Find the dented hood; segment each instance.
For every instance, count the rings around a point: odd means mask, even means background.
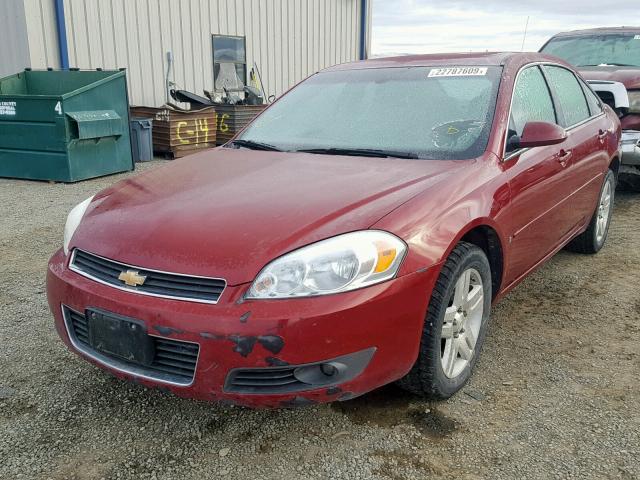
[[[341,233],[367,228],[398,206],[468,162],[428,161],[256,151],[220,148],[191,156],[118,183],[95,196],[72,240],[71,245],[102,256],[140,267],[187,274],[224,278],[231,285],[252,281],[265,264],[282,254],[309,243]]]

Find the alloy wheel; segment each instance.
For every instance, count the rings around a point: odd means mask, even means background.
[[[611,202],[612,192],[611,182],[607,180],[604,185],[602,191],[598,206],[596,225],[596,242],[601,243],[607,231],[608,222],[611,210],[612,204]]]
[[[441,334],[441,366],[446,377],[454,378],[461,374],[465,368],[473,358],[478,337],[482,323],[484,306],[484,293],[482,279],[479,272],[473,268],[469,268],[462,273],[456,283],[453,294],[445,311]]]

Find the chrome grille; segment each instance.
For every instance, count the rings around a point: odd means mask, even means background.
[[[130,265],[112,260],[74,248],[69,267],[74,271],[93,280],[121,289],[142,294],[174,299],[194,301],[208,303],[216,303],[220,297],[226,285],[224,279],[195,276],[164,272]],[[128,285],[118,277],[123,273],[131,270],[135,271],[139,275],[145,277],[144,281],[141,285],[135,286]]]

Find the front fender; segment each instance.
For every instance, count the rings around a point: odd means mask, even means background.
[[[409,247],[407,256],[398,274],[404,275],[439,264],[445,260],[458,242],[469,232],[478,226],[485,226],[494,230],[501,244],[503,253],[508,242],[508,238],[501,225],[500,219],[504,208],[510,201],[509,183],[501,177],[496,157],[495,162],[491,159],[486,159],[484,164],[470,170],[464,178],[459,178],[454,187],[446,188],[441,185],[423,192],[375,224],[375,228],[390,231],[404,239]]]

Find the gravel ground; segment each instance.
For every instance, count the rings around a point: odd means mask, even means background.
[[[594,257],[561,252],[495,307],[483,354],[470,384],[451,401],[430,404],[390,386],[348,402],[289,410],[257,411],[185,400],[116,379],[71,354],[56,337],[45,297],[45,273],[48,256],[61,245],[64,217],[73,205],[126,174],[69,185],[0,179],[0,435],[0,479],[124,479],[283,478],[378,479],[449,478],[465,479],[564,478],[640,478],[640,302],[637,290],[640,278],[640,195],[618,194],[609,240],[602,252]],[[138,170],[154,168],[161,162],[150,162]]]

